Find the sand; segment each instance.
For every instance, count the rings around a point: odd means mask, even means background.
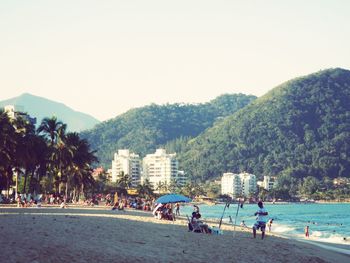
[[[16,208],[0,207],[0,262],[19,262],[32,263],[55,262],[213,262],[324,262],[350,263],[350,256],[310,244],[267,234],[266,240],[261,240],[259,235],[257,239],[253,239],[251,233],[239,230],[233,237],[232,227],[224,226],[224,235],[210,235],[199,233],[188,232],[186,219],[178,219],[174,223],[153,218],[151,213],[133,210],[121,211],[112,211],[108,208],[102,207],[69,207],[65,209],[48,207],[38,208]]]

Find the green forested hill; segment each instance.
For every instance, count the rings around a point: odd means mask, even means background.
[[[142,157],[146,154],[154,152],[156,148],[167,143],[177,138],[186,137],[195,137],[209,127],[211,127],[215,121],[221,121],[223,117],[230,115],[248,104],[257,98],[254,96],[249,96],[241,94],[229,95],[226,94],[218,97],[210,102],[196,105],[188,104],[169,104],[160,106],[154,104],[144,107],[131,110],[115,118],[97,125],[92,129],[81,133],[82,137],[87,139],[93,149],[97,150],[96,154],[100,160],[100,164],[106,167],[110,167],[113,154],[118,149],[127,148],[141,155]]]
[[[319,178],[325,176],[334,177],[341,176],[350,177],[350,71],[341,69],[330,69],[286,82],[211,128],[196,138],[187,141],[182,146],[180,142],[171,145],[183,150],[179,155],[181,167],[195,178],[207,179],[221,176],[223,172],[236,172],[245,171],[253,173],[260,177],[264,175],[284,175],[299,178],[309,175]]]

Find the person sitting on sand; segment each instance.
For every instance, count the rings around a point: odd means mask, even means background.
[[[125,205],[124,202],[125,201],[120,201],[122,202],[119,202],[118,210],[124,210]]]
[[[242,227],[247,227],[244,220],[240,223],[241,228]]]
[[[22,203],[20,195],[18,195],[17,200],[17,207],[21,207],[22,205]]]
[[[210,230],[208,225],[206,224],[201,220],[200,221],[201,216],[200,213],[193,212],[192,214],[192,218],[191,222],[194,226],[198,225],[201,230],[202,233],[210,234],[211,232],[211,230]]]
[[[117,210],[119,206],[119,202],[117,201],[112,208],[112,210]]]
[[[166,219],[171,221],[171,220],[175,219],[173,217],[173,212],[171,204],[168,204],[167,206],[167,210]]]
[[[65,201],[63,200],[60,205],[60,208],[64,209],[62,208],[67,208]]]
[[[259,209],[258,210],[254,215],[257,216],[256,221],[256,222],[253,227],[253,237],[256,238],[256,230],[261,229],[262,235],[262,239],[264,239],[265,233],[266,224],[267,218],[268,213],[264,207],[262,201],[259,201],[258,204]]]
[[[195,213],[199,213],[199,207],[196,205],[192,206],[194,207],[194,211]]]

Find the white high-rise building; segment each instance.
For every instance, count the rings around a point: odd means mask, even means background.
[[[138,155],[134,153],[130,153],[130,151],[126,149],[118,150],[118,151],[119,152],[114,154],[114,160],[112,160],[112,182],[116,182],[118,178],[122,173],[127,174],[131,177],[132,182],[132,186],[137,186],[140,182],[140,167],[141,161],[139,155]]]
[[[224,173],[221,179],[221,193],[224,194],[231,196],[231,197],[244,196],[248,197],[251,194],[256,192],[257,185],[256,183],[256,179],[255,175],[246,173],[237,174],[231,173]]]
[[[182,187],[185,186],[188,181],[188,177],[186,173],[183,171],[178,171],[177,176],[175,179],[176,182],[178,186]]]
[[[142,177],[141,182],[143,182],[148,179],[153,186],[155,190],[160,182],[169,185],[172,180],[176,180],[178,177],[178,162],[176,158],[176,153],[170,154],[166,153],[165,149],[157,149],[155,153],[146,155],[143,160],[143,173]]]
[[[15,106],[13,105],[6,105],[4,108],[4,110],[8,115],[10,119],[15,119]]]
[[[255,193],[257,189],[256,175],[250,174],[244,172],[239,175],[241,179],[242,191],[242,195],[247,197],[250,195]]]
[[[274,188],[275,182],[275,178],[270,176],[264,176],[264,178],[263,182],[262,187],[268,191],[269,191]]]
[[[24,108],[21,106],[9,105],[7,105],[3,107],[4,111],[7,113],[8,117],[12,120],[19,118],[19,117],[30,123],[34,125],[36,124],[36,118],[30,116],[29,114],[25,113],[24,112]]]
[[[241,182],[240,177],[238,174],[228,173],[224,173],[221,179],[221,193],[224,195],[228,195],[232,197],[233,197],[237,196],[241,194]]]

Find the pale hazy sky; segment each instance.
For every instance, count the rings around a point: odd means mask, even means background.
[[[72,108],[92,115],[101,120],[114,117],[132,108],[155,103],[159,104],[179,102],[193,103],[206,102],[224,93],[242,93],[260,96],[283,81],[330,67],[339,67],[350,69],[350,1],[344,0],[277,0],[243,1],[225,0],[123,0],[62,0],[58,1],[42,0],[0,0],[0,100],[11,98],[26,92],[63,103]]]

